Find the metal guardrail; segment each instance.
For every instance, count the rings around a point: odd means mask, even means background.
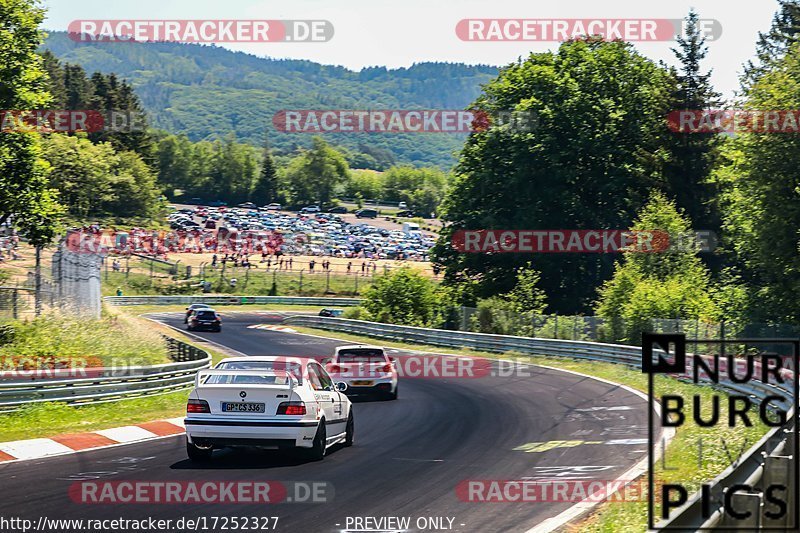
[[[276,296],[108,296],[103,299],[108,304],[121,306],[134,305],[172,305],[177,304],[188,305],[194,303],[203,303],[213,305],[240,305],[255,304],[259,305],[270,304],[299,305],[340,306],[355,306],[360,304],[361,300],[356,298],[310,297]]]
[[[703,528],[745,527],[749,530],[758,530],[764,527],[777,528],[800,525],[790,523],[797,500],[796,483],[790,483],[794,462],[793,419],[796,406],[792,406],[786,425],[771,430],[736,462],[708,483],[710,487],[712,512],[710,518],[704,518],[701,494],[696,494],[683,506],[672,513],[670,520],[657,523],[657,529],[666,528],[694,531]],[[458,331],[429,329],[336,318],[309,316],[294,316],[285,319],[284,323],[368,336],[383,339],[430,345],[472,349],[491,352],[516,352],[528,355],[556,356],[620,364],[641,369],[642,351],[640,347],[590,342],[508,336]],[[784,496],[788,504],[787,512],[781,519],[771,519],[767,516],[763,489],[771,483],[782,482],[788,488]],[[723,511],[724,488],[739,483],[748,483],[754,490],[734,494],[737,509],[750,510],[751,514],[746,522],[735,521]],[[718,384],[720,388],[759,400],[776,392],[777,385],[753,381],[745,384]],[[787,392],[792,385],[784,382]]]
[[[39,379],[14,379],[6,380],[0,377],[0,412],[16,411],[23,406],[49,402],[62,402],[71,404],[106,403],[140,396],[161,394],[193,386],[196,371],[211,367],[211,356],[205,351],[175,339],[166,337],[170,357],[174,362],[161,365],[80,369],[67,371],[68,379],[60,378],[65,372],[54,371],[32,372]],[[74,374],[87,376],[75,378]]]

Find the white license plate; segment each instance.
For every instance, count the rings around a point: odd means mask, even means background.
[[[241,402],[222,402],[222,412],[235,412],[258,413],[265,413],[265,403]]]

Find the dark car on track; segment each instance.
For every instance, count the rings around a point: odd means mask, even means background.
[[[342,206],[337,206],[331,208],[327,211],[328,213],[343,214],[348,212],[346,207]]]
[[[194,303],[196,304],[191,304],[186,308],[186,312],[184,318],[184,324],[188,323],[189,318],[193,311],[200,309],[211,309],[210,305],[199,303]]]
[[[330,308],[323,308],[318,314],[318,316],[323,317],[338,317],[342,315],[344,311],[342,309]]]
[[[189,317],[188,322],[187,330],[192,331],[201,330],[205,329],[217,332],[221,332],[221,318],[214,309],[208,308],[201,308],[193,311]]]

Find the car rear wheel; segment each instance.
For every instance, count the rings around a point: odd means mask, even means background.
[[[199,462],[206,461],[210,459],[212,455],[213,449],[211,448],[206,449],[197,447],[197,446],[187,440],[186,446],[187,450],[187,454],[190,460]]]
[[[386,399],[390,400],[395,400],[398,398],[399,390],[399,386],[397,386],[393,392],[387,393]]]
[[[344,446],[348,447],[353,445],[354,439],[354,420],[353,415],[351,410],[349,414],[346,426],[346,434],[344,444]]]
[[[308,457],[313,461],[319,461],[323,459],[325,454],[327,438],[324,418],[323,420],[321,420],[314,438],[312,447],[308,451]]]

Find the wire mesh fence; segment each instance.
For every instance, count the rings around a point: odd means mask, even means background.
[[[800,338],[800,326],[774,323],[749,323],[730,321],[711,322],[698,319],[676,319],[654,318],[631,320],[620,318],[606,318],[595,316],[524,313],[517,313],[502,309],[480,309],[462,306],[458,323],[458,329],[466,331],[556,339],[639,345],[642,332],[657,333],[683,333],[689,341],[713,339],[740,338],[765,339],[774,338]],[[697,350],[713,354],[717,347],[695,342]],[[762,348],[777,353],[786,348],[777,346]]]
[[[343,264],[324,266],[324,261],[313,262],[296,260],[243,265],[231,262],[214,264],[207,262],[196,265],[187,265],[180,261],[170,262],[148,256],[132,256],[124,258],[106,257],[101,273],[105,295],[114,295],[121,291],[125,295],[160,294],[168,295],[209,293],[296,296],[359,296],[373,284],[376,278],[392,270],[392,266],[365,261],[353,261],[349,267]]]

